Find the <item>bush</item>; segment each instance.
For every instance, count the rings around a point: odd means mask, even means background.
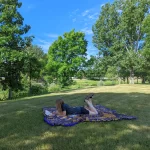
[[[97,82],[97,86],[103,86],[104,84],[105,83],[101,80]]]
[[[95,82],[91,82],[87,85],[90,86],[97,86],[97,83]]]
[[[48,92],[59,92],[61,90],[61,86],[54,83],[51,83],[48,87]]]
[[[110,80],[104,82],[104,86],[109,86],[116,85],[116,82],[114,81],[108,81]]]
[[[29,96],[28,95],[28,91],[17,91],[16,93],[14,90],[12,94],[13,98],[13,99],[25,97]]]
[[[117,83],[117,82],[113,80],[114,81],[106,80],[108,81],[103,81],[101,80],[97,82],[97,86],[110,86],[118,84]]]
[[[44,94],[48,92],[46,87],[39,83],[34,83],[31,88],[31,94],[34,95]]]
[[[2,101],[7,100],[8,96],[8,91],[0,91],[0,101]]]

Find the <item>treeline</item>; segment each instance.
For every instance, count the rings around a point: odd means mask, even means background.
[[[147,79],[150,83],[150,23],[150,0],[117,0],[112,4],[107,4],[103,6],[99,18],[93,26],[93,31],[94,35],[93,38],[93,42],[94,46],[98,48],[99,52],[98,56],[94,57],[91,57],[92,67],[87,70],[93,72],[99,77],[107,75],[112,77],[115,75],[117,75],[125,80],[125,79],[130,80],[129,83],[134,84],[134,77],[141,78],[144,84]]]
[[[1,0],[0,7],[0,86],[3,91],[8,90],[9,94],[8,98],[11,99],[13,96],[13,92],[18,93],[25,91],[30,95],[49,92],[52,86],[57,89],[60,87],[65,87],[73,83],[72,77],[84,78],[88,78],[92,79],[96,78],[101,79],[105,77],[110,78],[115,78],[119,77],[124,80],[128,80],[132,85],[134,82],[134,77],[141,78],[144,84],[146,80],[150,82],[150,14],[150,0],[125,0],[116,0],[113,4],[108,3],[103,6],[96,22],[93,26],[93,44],[99,51],[98,56],[92,56],[87,60],[87,46],[88,42],[85,38],[85,34],[84,33],[73,30],[58,37],[58,39],[49,47],[48,54],[44,53],[41,47],[32,44],[34,36],[24,36],[29,31],[31,27],[23,24],[23,18],[17,9],[21,7],[21,3],[16,0]]]

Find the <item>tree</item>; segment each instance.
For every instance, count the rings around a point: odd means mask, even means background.
[[[79,79],[83,79],[85,74],[84,71],[85,70],[80,70],[76,73],[76,77]]]
[[[127,69],[130,73],[130,83],[134,84],[134,73],[140,64],[141,53],[140,52],[142,45],[141,41],[142,41],[145,35],[145,33],[142,29],[143,21],[147,16],[149,12],[150,4],[150,2],[146,0],[139,0],[141,1],[135,0],[125,0],[127,1],[121,0],[117,0],[112,4],[106,4],[106,5],[102,7],[102,11],[98,19],[93,27],[94,36],[93,37],[93,42],[95,46],[99,49],[103,56],[104,57],[110,56],[113,57],[112,60],[111,64],[116,64],[116,66],[122,67]]]
[[[80,32],[75,32],[75,30],[73,30],[67,33],[64,33],[63,37],[61,36],[59,36],[57,40],[50,46],[48,53],[48,63],[46,67],[48,71],[48,74],[53,76],[53,79],[55,79],[64,86],[68,85],[70,84],[72,80],[71,77],[72,77],[78,72],[85,61],[87,42],[84,37],[85,37],[84,33]]]
[[[98,19],[94,25],[93,25],[92,29],[94,34],[93,39],[93,43],[95,47],[99,50],[99,54],[100,54],[105,57],[106,56],[113,56],[113,51],[116,51],[120,49],[120,43],[118,42],[119,36],[119,32],[118,28],[120,21],[120,16],[118,12],[115,4],[111,4],[107,3],[102,8],[102,10]]]
[[[85,72],[86,77],[90,79],[93,79],[94,77],[94,65],[96,60],[95,56],[90,56],[90,59],[86,61]]]
[[[109,60],[105,59],[105,57],[100,57],[99,55],[97,56],[91,56],[89,60],[87,61],[86,66],[85,73],[86,71],[86,77],[90,79],[100,79],[105,76],[105,75],[107,71],[108,63],[107,61]]]
[[[127,54],[126,54],[128,61],[126,61],[128,68],[130,71],[130,83],[133,84],[134,82],[134,76],[135,68],[140,65],[140,53],[139,51],[141,50],[140,43],[143,39],[145,34],[142,29],[143,21],[146,18],[149,11],[150,6],[148,1],[146,0],[140,0],[142,1],[134,0],[126,0],[126,2],[124,2],[124,1],[120,3],[120,9],[122,9],[121,20],[119,27],[122,32],[121,35],[121,39],[124,44],[125,49]]]
[[[100,66],[100,72],[103,72],[103,77],[104,77],[109,67],[115,64],[117,66],[118,66],[117,64],[120,58],[120,56],[122,56],[124,52],[122,51],[123,45],[119,40],[121,37],[119,28],[120,20],[120,13],[117,8],[117,4],[115,3],[112,4],[108,3],[103,6],[98,19],[92,28],[94,34],[93,39],[93,43],[96,48],[98,48],[100,57],[99,63],[99,67],[97,66],[97,70]]]
[[[36,79],[40,77],[41,70],[44,68],[43,61],[45,60],[43,60],[45,56],[44,52],[43,52],[42,48],[36,45],[32,45],[32,46],[27,47],[24,52],[24,55],[25,57],[23,69],[24,69],[24,73],[28,75],[26,76],[29,77],[29,91],[30,95],[32,93],[31,88],[32,84],[31,86],[31,81],[32,79]]]
[[[6,79],[1,83],[5,89],[8,88],[9,90],[9,99],[12,98],[12,90],[16,90],[21,88],[21,79],[20,75],[22,71],[22,67],[24,63],[24,52],[25,47],[31,43],[31,37],[24,37],[23,35],[27,33],[31,27],[27,25],[23,26],[23,18],[17,10],[17,9],[21,7],[22,4],[17,1],[19,0],[1,0],[0,3],[0,76],[4,77]]]
[[[144,63],[143,61],[142,67],[141,67],[144,72],[146,72],[147,77],[149,81],[150,84],[150,70],[149,72],[150,68],[150,15],[148,15],[143,22],[143,26],[142,28],[145,33],[145,38],[144,36],[145,41],[142,53],[143,59]]]

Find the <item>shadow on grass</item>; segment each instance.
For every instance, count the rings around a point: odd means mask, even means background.
[[[63,94],[47,96],[33,98],[29,100],[11,101],[0,103],[0,149],[4,150],[11,149],[9,150],[16,149],[37,149],[42,150],[50,149],[57,150],[61,149],[68,150],[81,150],[85,149],[92,150],[100,150],[98,149],[105,150],[116,149],[120,150],[122,149],[129,150],[133,149],[138,150],[150,150],[149,138],[150,126],[149,128],[150,120],[149,122],[150,115],[149,111],[150,107],[149,100],[150,94],[138,93],[96,93],[94,97],[94,104],[100,104],[115,110],[120,113],[124,113],[128,115],[133,115],[138,117],[138,120],[128,120],[108,122],[88,123],[81,123],[73,127],[52,127],[43,122],[42,108],[45,106],[54,106],[57,98],[61,97],[70,105],[74,106],[81,105],[79,106],[85,105],[83,101],[87,93],[75,93],[73,94],[67,93]]]

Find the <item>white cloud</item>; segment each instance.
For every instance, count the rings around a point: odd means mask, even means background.
[[[94,13],[94,14],[88,16],[89,19],[97,19],[98,15],[98,13]]]
[[[100,5],[102,8],[105,4],[106,3]]]
[[[75,18],[71,21],[76,22],[76,18]]]
[[[27,9],[30,10],[35,8],[35,5],[31,4],[27,6]]]
[[[84,27],[86,28],[81,29],[81,31],[88,35],[92,35],[93,33],[91,29],[88,29],[88,27]]]
[[[87,26],[89,24],[86,22],[85,21],[84,26]]]
[[[80,9],[77,9],[75,10],[69,13],[71,14],[68,16],[72,17],[76,15],[79,10]]]
[[[48,37],[52,38],[56,38],[60,35],[56,34],[47,34]]]
[[[47,53],[50,46],[51,46],[52,42],[51,42],[44,40],[38,39],[38,44],[36,44],[43,48],[44,52],[46,52]]]
[[[77,9],[73,11],[72,14],[76,14],[79,10],[80,9]]]
[[[90,11],[91,10],[87,10],[83,12],[82,15],[83,17],[88,15]]]

